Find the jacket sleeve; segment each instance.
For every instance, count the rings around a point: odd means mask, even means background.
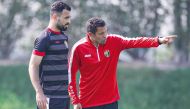
[[[79,58],[77,51],[75,47],[73,47],[70,54],[69,61],[69,71],[68,69],[69,77],[69,83],[68,90],[72,103],[72,104],[76,104],[80,103],[77,93],[76,82],[76,77],[79,66],[80,61]]]
[[[159,46],[158,37],[145,37],[129,38],[118,35],[113,35],[116,42],[120,49],[120,50],[132,48],[144,48],[157,47]]]

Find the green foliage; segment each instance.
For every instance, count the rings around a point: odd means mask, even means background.
[[[33,109],[31,108],[35,106],[35,100],[34,91],[32,87],[31,83],[29,79],[28,71],[27,70],[27,66],[25,65],[18,65],[16,66],[1,66],[0,69],[0,90],[1,88],[0,95],[0,100],[1,106],[0,104],[0,109]]]
[[[188,109],[190,106],[189,102],[190,100],[190,82],[189,78],[190,76],[189,69],[180,69],[172,71],[163,71],[155,69],[136,69],[124,68],[119,65],[118,72],[118,82],[121,96],[121,100],[119,102],[119,109]],[[15,66],[0,66],[0,109],[34,109],[36,104],[35,103],[35,98],[34,91],[31,84],[28,74],[27,67],[26,65],[19,65]]]
[[[33,109],[29,104],[30,102],[22,100],[22,96],[20,97],[14,93],[12,92],[10,92],[6,90],[1,90],[0,96],[0,100],[1,106],[0,104],[0,109]]]
[[[174,109],[187,109],[190,105],[188,102],[190,101],[190,94],[189,89],[190,91],[190,85],[189,78],[190,76],[189,69],[181,69],[173,71],[163,71],[152,69],[142,69],[138,70],[130,69],[120,68],[119,73],[118,71],[119,85],[121,94],[120,107],[122,109]]]

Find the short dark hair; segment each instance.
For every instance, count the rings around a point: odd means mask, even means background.
[[[92,17],[94,18],[90,18],[87,22],[86,26],[87,28],[87,32],[90,32],[94,34],[96,33],[98,27],[104,27],[106,24],[104,20],[98,17]]]
[[[54,13],[52,12],[60,13],[65,9],[69,11],[71,11],[71,7],[65,3],[61,1],[56,1],[51,5],[50,14]]]

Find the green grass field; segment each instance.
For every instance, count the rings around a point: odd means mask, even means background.
[[[34,109],[35,103],[34,105],[35,101],[34,91],[30,82],[27,67],[26,65],[17,65],[13,66],[4,66],[0,67],[0,100],[1,106],[0,104],[0,109]]]
[[[190,105],[189,103],[190,99],[190,69],[178,69],[174,71],[162,71],[160,70],[147,68],[135,69],[124,68],[119,66],[118,71],[118,77],[119,87],[121,98],[119,102],[119,109],[189,109]],[[35,109],[35,95],[29,77],[26,65],[16,65],[14,66],[0,66],[0,109]]]

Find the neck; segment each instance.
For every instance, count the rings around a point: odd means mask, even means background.
[[[60,30],[58,28],[57,29],[55,25],[51,20],[48,26],[48,28],[49,28],[54,31],[56,32],[60,32]]]
[[[98,47],[99,44],[94,40],[94,37],[93,39],[90,35],[89,37],[92,43],[95,47]]]

